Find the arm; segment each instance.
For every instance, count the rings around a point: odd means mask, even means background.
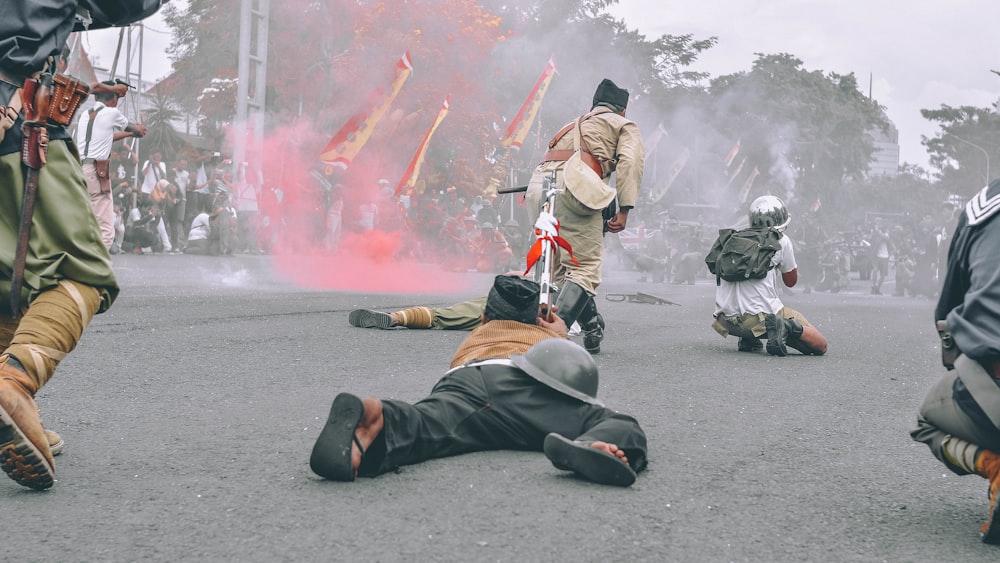
[[[797,282],[797,268],[787,272],[781,273],[783,283],[788,287],[794,287]]]

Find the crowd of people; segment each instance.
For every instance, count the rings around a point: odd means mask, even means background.
[[[953,213],[941,220],[929,215],[916,220],[891,216],[874,216],[866,224],[844,231],[828,231],[815,213],[807,212],[793,223],[788,233],[796,245],[796,255],[802,271],[799,283],[806,294],[815,291],[836,293],[853,287],[875,295],[890,293],[895,296],[936,297],[946,266],[950,224],[955,223]],[[703,260],[716,234],[716,230],[701,224],[681,223],[664,210],[651,221],[641,223],[626,240],[609,239],[609,249],[616,254],[618,267],[637,272],[639,281],[659,283],[690,284],[709,275]]]

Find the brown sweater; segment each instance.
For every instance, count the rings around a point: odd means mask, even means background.
[[[543,340],[551,338],[567,338],[567,336],[542,327],[509,320],[497,320],[488,322],[473,330],[470,334],[462,343],[457,350],[450,367],[454,368],[473,360],[482,360],[499,358],[508,359],[511,354],[523,354],[533,345]]]

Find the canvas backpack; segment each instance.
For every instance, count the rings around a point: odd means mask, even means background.
[[[775,253],[780,249],[779,234],[769,228],[757,229],[750,228],[741,230],[729,229],[720,229],[719,235],[705,259],[710,272],[716,275],[717,285],[722,280],[734,282],[765,278],[772,267],[771,262]]]

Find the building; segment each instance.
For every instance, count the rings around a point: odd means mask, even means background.
[[[876,129],[870,132],[875,150],[872,156],[872,160],[869,166],[868,177],[883,176],[895,177],[898,173],[899,165],[900,151],[897,128],[890,122],[887,131]]]

